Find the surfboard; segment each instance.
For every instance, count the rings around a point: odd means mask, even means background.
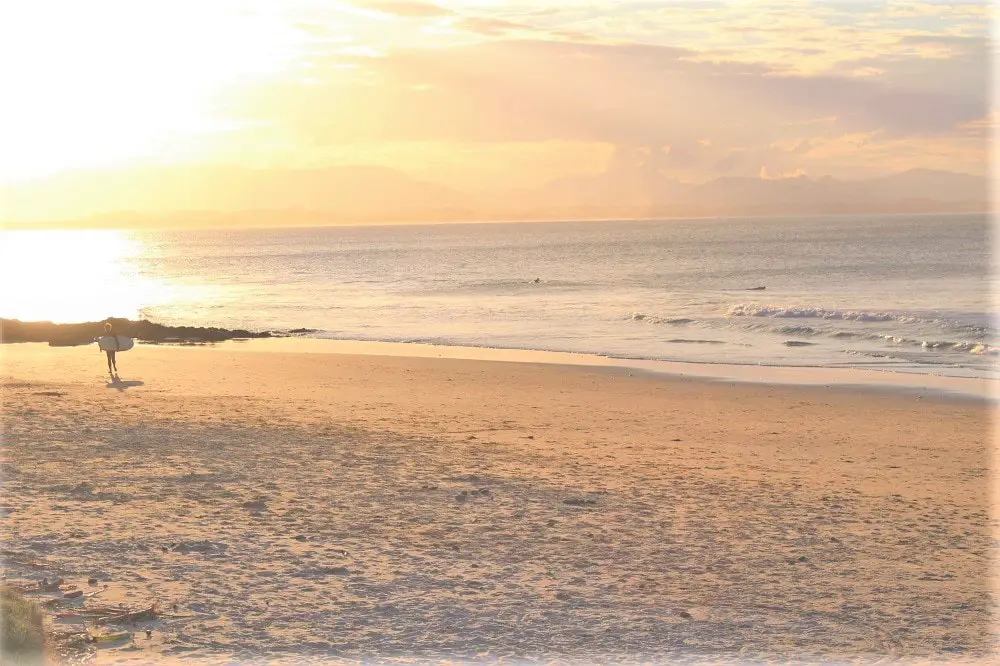
[[[108,351],[129,351],[134,345],[134,339],[124,336],[101,336],[97,341],[101,350]]]

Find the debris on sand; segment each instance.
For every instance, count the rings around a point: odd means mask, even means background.
[[[47,592],[56,591],[64,582],[64,578],[59,577],[50,581],[44,578],[37,584],[36,590],[40,592]]]
[[[135,611],[118,612],[116,614],[98,618],[94,622],[95,625],[115,624],[124,624],[151,621],[156,619],[161,616],[155,603],[149,607]]]
[[[88,632],[92,641],[98,643],[108,643],[123,642],[127,640],[131,640],[133,636],[132,632],[125,630],[121,630],[117,631],[113,631],[100,633],[92,632]]]
[[[597,501],[593,499],[581,498],[571,498],[563,500],[563,503],[572,506],[583,506],[596,505]]]
[[[264,498],[258,498],[250,501],[244,502],[241,506],[246,509],[253,512],[261,512],[267,510],[267,506]]]
[[[175,544],[171,547],[172,551],[184,554],[193,553],[199,553],[209,555],[224,555],[228,547],[226,544],[204,540],[202,541],[186,541]]]

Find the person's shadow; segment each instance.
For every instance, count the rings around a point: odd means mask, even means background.
[[[120,392],[124,392],[127,388],[139,386],[143,386],[145,382],[137,380],[122,380],[117,373],[112,376],[112,381],[107,384],[106,387],[118,389]]]

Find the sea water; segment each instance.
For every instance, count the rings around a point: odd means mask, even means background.
[[[49,233],[48,244],[100,234],[117,249],[99,276],[109,286],[91,306],[74,308],[74,319],[99,319],[111,315],[147,318],[164,324],[209,325],[259,330],[308,328],[315,337],[577,352],[622,358],[789,366],[858,367],[959,376],[996,377],[994,366],[1000,352],[992,303],[989,219],[985,214],[955,215],[886,215],[677,220],[110,232],[3,232],[0,243],[13,262],[14,246],[23,261],[26,234]],[[28,301],[0,295],[0,315],[24,319]],[[59,272],[40,252],[33,267]],[[58,313],[42,318],[65,321]]]

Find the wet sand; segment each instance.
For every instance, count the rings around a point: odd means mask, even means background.
[[[99,600],[139,608],[155,601],[175,615],[152,623],[152,637],[97,650],[97,663],[165,661],[197,656],[201,661],[418,660],[621,662],[874,661],[886,655],[936,661],[987,659],[997,647],[991,619],[991,412],[987,402],[903,394],[699,380],[608,368],[413,357],[244,351],[234,344],[211,350],[139,346],[120,356],[121,382],[108,383],[103,356],[93,348],[54,348],[33,344],[2,347],[4,569],[11,581],[61,576],[84,591],[105,589]]]

